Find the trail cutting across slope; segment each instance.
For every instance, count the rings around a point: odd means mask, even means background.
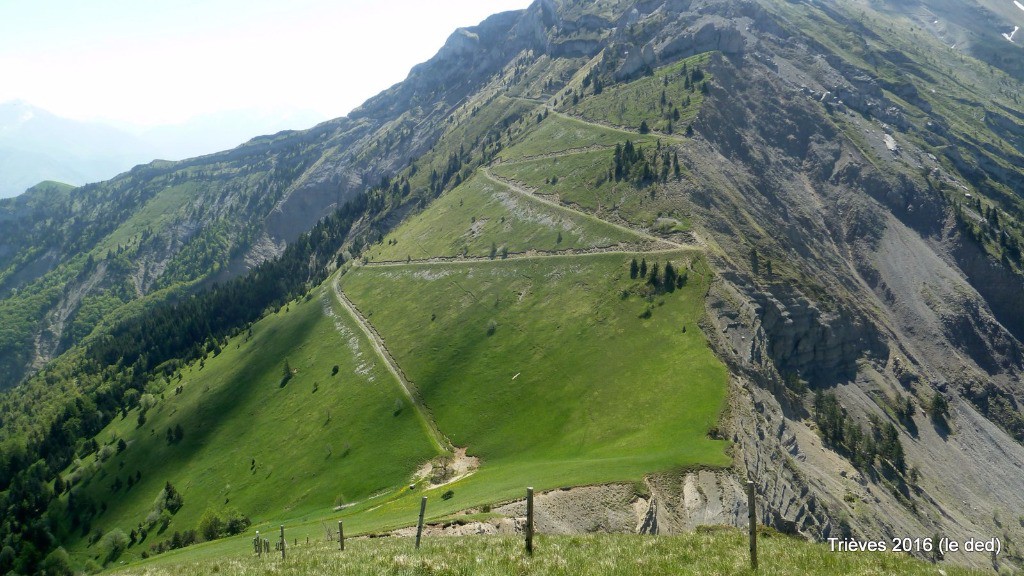
[[[405,375],[389,351],[380,335],[344,293],[339,284],[340,276],[336,276],[332,283],[333,290],[340,304],[357,323],[369,340],[376,353],[384,362],[387,368],[399,383],[405,395],[425,425],[436,448],[444,452],[453,452],[454,448],[450,441],[441,433],[431,414],[421,400],[414,385]]]
[[[634,229],[617,223],[602,219],[586,212],[573,208],[543,197],[524,188],[513,181],[503,179],[493,175],[489,166],[481,167],[481,172],[486,178],[519,194],[536,200],[560,211],[567,211],[593,221],[611,226],[621,231],[665,244],[675,248],[693,248],[668,239],[658,237],[644,231]]]

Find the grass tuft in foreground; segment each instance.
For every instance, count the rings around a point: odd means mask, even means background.
[[[337,544],[320,541],[290,548],[286,561],[273,553],[263,558],[249,557],[136,567],[119,573],[124,575],[181,576],[220,574],[227,576],[264,574],[293,575],[454,575],[503,576],[511,574],[592,575],[710,575],[755,574],[749,567],[746,536],[742,531],[729,528],[711,528],[677,536],[601,535],[573,536],[539,536],[535,541],[535,554],[531,558],[524,553],[522,540],[516,537],[450,537],[425,540],[417,552],[410,538],[366,539],[347,542],[345,552],[337,551]],[[950,576],[977,573],[943,564],[936,566],[895,553],[834,553],[825,546],[765,530],[759,539],[759,575],[818,574],[872,575],[883,574],[919,575],[944,573]]]

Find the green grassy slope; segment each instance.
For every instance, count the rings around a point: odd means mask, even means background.
[[[503,161],[516,161],[538,156],[562,153],[597,147],[611,148],[629,138],[638,143],[655,143],[656,136],[643,136],[624,130],[601,126],[596,126],[572,117],[549,113],[548,115],[532,133],[529,138],[502,151],[498,157]]]
[[[257,520],[314,511],[364,498],[383,489],[405,483],[418,464],[436,455],[424,427],[414,411],[400,408],[407,404],[399,388],[354,322],[340,310],[326,284],[310,300],[293,304],[254,325],[251,337],[244,333],[228,342],[221,353],[181,372],[181,379],[172,379],[139,429],[137,409],[112,424],[97,437],[101,440],[126,439],[127,449],[96,465],[94,455],[82,461],[77,468],[100,467],[94,479],[75,488],[76,494],[106,505],[106,512],[91,530],[104,533],[117,527],[127,532],[145,519],[164,483],[170,481],[184,496],[184,505],[161,536],[152,531],[147,541],[128,551],[135,555],[178,530],[194,528],[207,508],[233,507]],[[141,481],[127,489],[113,490],[113,484],[143,470]],[[165,430],[180,425],[185,433],[181,442],[168,443]],[[285,358],[295,374],[281,387]],[[87,543],[82,539],[71,551],[80,551]]]
[[[617,182],[608,178],[608,173],[613,164],[613,149],[607,149],[498,165],[493,169],[493,173],[502,178],[521,183],[544,195],[556,195],[561,201],[570,203],[600,217],[621,217],[632,223],[648,227],[662,214],[671,211],[675,205],[658,197],[656,186],[640,191],[632,183],[624,181]],[[653,150],[656,145],[646,145],[643,150]]]
[[[698,260],[687,287],[674,293],[643,298],[644,281],[629,279],[629,255],[611,254],[569,258],[542,258],[478,264],[366,267],[353,270],[342,279],[343,289],[380,332],[395,357],[418,387],[440,426],[456,445],[465,446],[489,464],[591,460],[593,471],[583,472],[577,483],[595,482],[606,462],[635,478],[654,470],[687,464],[728,464],[720,443],[705,437],[724,405],[726,368],[714,358],[696,324],[702,313],[707,274]],[[691,252],[659,255],[662,266],[670,259],[683,268],[697,257]],[[639,317],[650,310],[651,318]]]
[[[367,250],[368,258],[375,261],[388,260],[422,259],[439,256],[489,257],[492,248],[517,253],[529,250],[550,251],[612,246],[637,241],[639,236],[567,211],[559,211],[478,175],[435,201],[428,210],[413,217],[393,233],[386,236],[383,242]]]
[[[592,121],[603,122],[638,130],[642,122],[646,122],[650,130],[665,133],[682,132],[697,114],[703,101],[700,84],[703,79],[703,67],[706,63],[709,55],[705,53],[659,68],[650,75],[632,82],[607,88],[600,93],[581,100],[576,104],[567,103],[566,111]],[[662,104],[662,93],[665,99]]]

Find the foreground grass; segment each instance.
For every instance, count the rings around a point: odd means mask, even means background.
[[[243,553],[236,557],[196,560],[184,555],[124,570],[117,574],[154,576],[223,574],[227,576],[264,574],[295,575],[339,574],[344,575],[487,575],[530,574],[576,575],[696,575],[755,574],[749,567],[746,535],[740,530],[715,528],[677,536],[602,535],[572,536],[539,536],[535,541],[535,554],[531,557],[524,553],[522,540],[517,537],[471,537],[426,539],[418,552],[409,538],[354,540],[347,542],[345,552],[337,551],[337,544],[318,541],[291,547],[286,560],[273,553],[262,559]],[[765,531],[759,539],[759,574],[843,574],[864,575],[887,574],[917,575],[934,574],[960,575],[977,573],[943,564],[939,567],[895,553],[833,553],[825,546]]]

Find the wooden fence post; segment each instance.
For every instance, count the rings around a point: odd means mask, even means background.
[[[256,531],[256,534],[254,542],[256,552],[258,557],[262,557],[263,546],[259,531]]]
[[[534,487],[527,487],[527,521],[525,531],[526,550],[528,554],[533,555],[534,519]]]
[[[749,530],[749,535],[750,557],[751,566],[753,570],[757,570],[758,566],[757,553],[757,536],[756,534],[757,526],[755,506],[755,491],[754,482],[747,480],[747,487],[748,512]]]
[[[343,521],[339,520],[338,522],[339,544],[339,549],[343,552],[345,548],[344,539],[343,525]]]
[[[423,496],[421,501],[421,505],[419,515],[416,539],[415,546],[417,550],[420,546],[420,544],[424,521],[425,512],[427,501],[427,497]]]
[[[286,556],[285,547],[286,549],[286,543],[284,531],[284,526],[280,524],[280,545],[282,561]]]

